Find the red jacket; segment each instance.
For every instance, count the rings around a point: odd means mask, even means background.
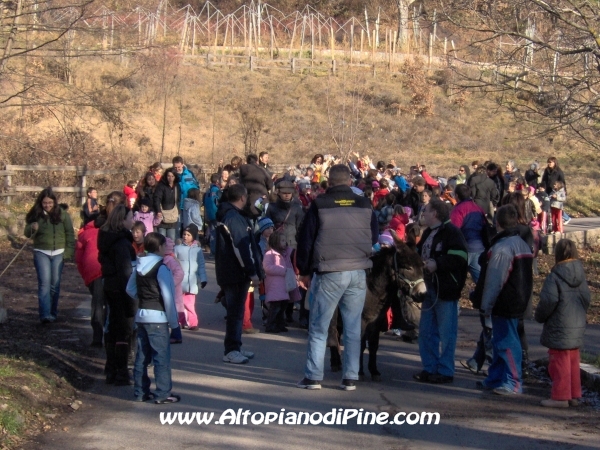
[[[407,214],[397,214],[399,215],[394,215],[389,225],[389,229],[394,230],[399,238],[406,242],[405,230],[405,226],[409,223],[409,219]]]
[[[421,175],[425,180],[430,189],[437,187],[439,187],[439,183],[432,178],[424,169],[421,173]]]
[[[385,198],[390,191],[386,188],[383,188],[376,192],[375,193],[372,201],[373,207],[377,207],[379,202],[381,198]]]
[[[97,245],[99,229],[94,226],[94,220],[85,225],[79,235],[76,243],[75,254],[75,260],[79,272],[83,279],[86,286],[102,276],[101,266],[98,257],[99,253]]]
[[[123,191],[126,197],[127,201],[126,207],[132,208],[135,203],[137,198],[137,194],[135,190],[127,185],[125,185]]]

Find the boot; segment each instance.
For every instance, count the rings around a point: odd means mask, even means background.
[[[523,352],[522,350],[522,378],[524,379],[529,377],[530,375],[529,364],[528,351],[524,350]]]
[[[106,361],[104,372],[106,376],[106,384],[114,384],[116,376],[116,358],[115,347],[114,343],[109,343],[105,341]]]
[[[129,345],[125,343],[120,343],[115,346],[115,360],[116,364],[115,379],[114,386],[124,386],[131,385],[131,380],[129,376],[129,372],[127,366],[128,359],[129,355]]]
[[[267,323],[264,330],[268,333],[279,333],[280,331],[277,322],[277,316],[279,312],[280,308],[277,302],[273,302],[268,304],[268,316]]]

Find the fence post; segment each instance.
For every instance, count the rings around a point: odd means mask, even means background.
[[[206,59],[207,68],[209,68],[211,64],[210,58],[210,54],[211,53],[207,52]]]
[[[85,204],[85,199],[86,195],[85,194],[85,190],[87,186],[87,177],[85,174],[87,171],[87,165],[86,167],[85,165],[83,174],[81,177],[81,188],[79,194],[78,194],[81,205]]]
[[[295,58],[291,58],[291,70],[292,74],[295,74],[296,64],[296,60]]]
[[[249,65],[250,71],[253,71],[254,69],[254,63],[253,58],[255,58],[251,55],[249,58]]]
[[[332,63],[332,75],[335,76],[336,74],[337,64],[336,60],[333,60]]]
[[[8,192],[10,195],[10,191],[12,184],[12,176],[7,174],[6,179],[6,187]],[[6,198],[6,204],[9,205],[11,204],[11,196],[9,195]],[[12,166],[10,165],[6,165],[6,170],[8,171],[12,170]]]

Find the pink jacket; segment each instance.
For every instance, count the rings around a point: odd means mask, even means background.
[[[159,225],[161,221],[157,221],[153,212],[151,211],[144,213],[140,211],[136,211],[133,217],[134,221],[140,221],[145,224],[146,228],[145,236],[150,233],[154,231],[154,227]]]
[[[185,312],[183,300],[182,284],[184,277],[184,272],[179,262],[173,254],[174,245],[171,239],[167,238],[167,242],[163,262],[171,271],[173,276],[175,287],[175,301],[177,312]]]
[[[263,261],[263,267],[265,271],[266,277],[264,281],[265,285],[265,302],[280,301],[287,301],[291,299],[286,289],[285,275],[287,267],[293,269],[290,256],[293,250],[291,247],[289,247],[284,255],[272,249],[269,250],[265,253]]]
[[[75,259],[78,270],[82,277],[86,286],[102,276],[102,272],[100,263],[98,259],[98,249],[97,245],[99,229],[94,226],[94,220],[84,226],[80,232],[76,243],[75,254]]]

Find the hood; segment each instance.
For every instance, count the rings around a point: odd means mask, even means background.
[[[136,271],[142,275],[144,275],[150,271],[155,265],[163,259],[161,256],[151,253],[147,255],[139,258],[136,267]]]
[[[219,205],[216,217],[218,221],[221,221],[226,214],[231,210],[235,210],[240,213],[242,212],[232,204],[228,202],[224,202]]]
[[[173,240],[167,237],[166,239],[165,248],[165,253],[168,254],[172,254],[174,249],[175,244],[174,244]]]
[[[488,178],[487,174],[481,173],[477,173],[473,175],[471,179],[472,180],[471,183],[478,184],[483,182]]]
[[[84,225],[85,226],[81,229],[84,231],[88,231],[86,230],[97,228],[95,225],[95,221],[91,221]]]
[[[135,194],[136,193],[134,189],[129,186],[126,185],[123,190],[123,192],[126,196],[130,196]]]
[[[189,198],[185,198],[184,200],[183,207],[184,209],[188,209],[195,206],[195,205],[199,205],[199,203],[197,200]]]
[[[572,259],[570,260],[566,260],[556,264],[552,270],[555,274],[571,287],[575,288],[582,284],[585,280],[585,272],[582,264],[580,260],[576,259]]]
[[[131,232],[128,230],[121,230],[117,232],[107,231],[101,229],[98,236],[98,247],[101,252],[107,251],[111,247],[120,240],[125,239],[131,243],[133,239]]]

